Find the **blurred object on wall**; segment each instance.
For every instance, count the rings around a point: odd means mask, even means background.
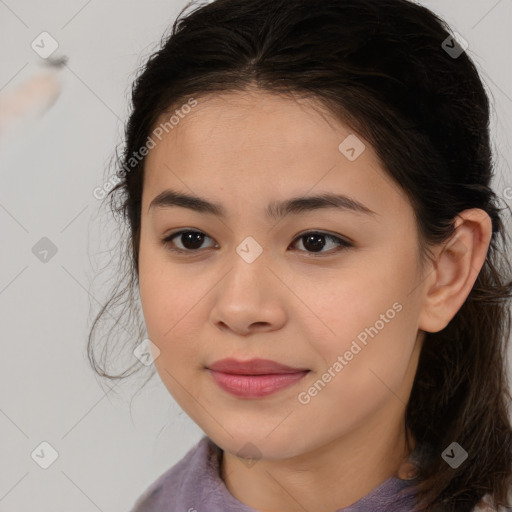
[[[0,141],[3,146],[7,140],[22,134],[28,126],[44,115],[54,104],[61,93],[62,89],[60,70],[67,62],[67,56],[58,58],[49,58],[44,61],[45,69],[40,69],[27,80],[14,88],[5,88],[0,91]]]

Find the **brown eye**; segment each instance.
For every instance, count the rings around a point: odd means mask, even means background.
[[[322,251],[325,247],[330,245],[326,241],[334,242],[338,246],[339,250],[352,247],[352,244],[339,237],[321,232],[309,232],[303,234],[296,238],[297,241],[302,241],[302,246],[306,249],[306,253],[311,251],[313,255],[317,255],[313,253],[329,254],[336,251],[329,250],[327,251]]]
[[[203,243],[205,238],[211,238],[199,231],[186,230],[188,231],[183,230],[173,234],[163,239],[164,245],[169,246],[169,250],[179,252],[194,252],[198,250]],[[174,240],[176,237],[183,247],[172,247],[176,245],[175,244]]]
[[[339,237],[327,233],[311,231],[300,235],[295,239],[295,243],[291,245],[296,245],[297,241],[301,241],[304,248],[301,252],[306,252],[313,256],[328,254],[352,247],[354,245]],[[181,230],[168,236],[162,240],[163,245],[167,247],[171,251],[179,253],[190,253],[199,252],[206,238],[212,240],[204,232],[192,230]],[[334,245],[334,250],[328,249]],[[324,251],[327,246],[328,250]]]

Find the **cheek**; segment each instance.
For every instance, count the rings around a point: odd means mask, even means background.
[[[154,363],[157,371],[164,384],[172,396],[181,404],[186,404],[190,397],[183,389],[183,382],[190,382],[190,372],[196,370],[201,361],[197,354],[199,337],[197,332],[198,322],[193,319],[198,310],[193,307],[199,299],[190,292],[184,277],[178,275],[171,265],[162,264],[157,257],[152,257],[149,253],[141,259],[139,283],[142,309],[149,339],[159,348],[160,352]]]
[[[212,285],[208,280],[201,278],[199,269],[193,265],[177,265],[170,262],[164,250],[143,244],[141,239],[141,248],[139,256],[139,289],[143,314],[149,339],[159,347],[160,354],[155,363],[156,368],[170,390],[173,386],[173,380],[166,372],[182,380],[189,371],[200,368],[203,363],[200,351],[201,330],[205,321],[205,300]]]
[[[331,315],[323,318],[335,334],[323,329],[324,336],[319,336],[320,330],[312,334],[314,352],[319,356],[321,362],[315,366],[315,375],[301,391],[307,395],[301,399],[311,397],[312,416],[325,414],[326,406],[335,425],[343,425],[358,422],[396,395],[405,403],[407,399],[403,391],[412,358],[417,329],[414,320],[415,311],[406,301],[400,300],[393,301],[399,294],[379,294],[379,289],[372,289],[368,296],[340,295],[324,302],[324,311],[331,310]]]
[[[167,263],[160,249],[155,248],[144,242],[142,237],[139,255],[139,290],[142,309],[149,337],[157,343],[161,349],[165,348],[166,340],[172,338],[176,329],[180,324],[180,319],[185,316],[188,302],[186,293],[187,287],[184,287],[183,278],[177,271],[176,267]]]
[[[387,254],[369,255],[365,262],[362,258],[357,267],[332,276],[321,285],[311,289],[317,290],[312,296],[311,291],[306,295],[317,317],[307,315],[309,328],[305,326],[313,341],[315,349],[328,369],[337,361],[338,356],[346,356],[347,364],[352,370],[343,372],[347,377],[359,379],[372,368],[383,372],[386,378],[394,379],[406,371],[417,334],[418,305],[414,301],[414,295],[410,293],[417,276],[414,256],[396,250]],[[402,254],[404,258],[397,258],[396,254]],[[370,375],[370,379],[375,380],[375,376]]]

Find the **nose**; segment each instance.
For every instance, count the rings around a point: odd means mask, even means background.
[[[271,331],[282,328],[287,318],[287,311],[285,305],[285,293],[283,289],[283,285],[269,266],[263,254],[250,263],[237,255],[233,258],[233,265],[215,289],[214,303],[211,313],[211,321],[219,329],[232,332],[240,336],[246,336],[254,332],[262,332]]]

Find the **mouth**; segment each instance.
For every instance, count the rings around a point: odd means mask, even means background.
[[[310,369],[295,368],[269,360],[255,359],[248,361],[239,361],[232,359],[225,359],[212,364],[206,368],[218,386],[225,391],[237,397],[249,399],[260,398],[273,394],[296,383],[309,373]]]

